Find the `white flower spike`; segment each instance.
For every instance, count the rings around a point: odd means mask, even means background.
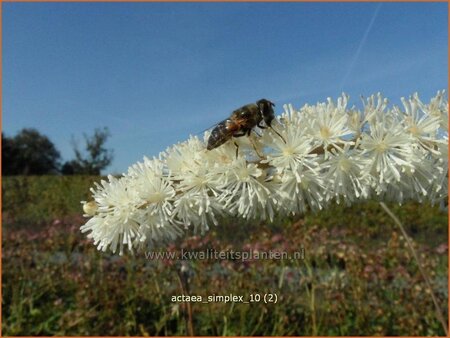
[[[388,201],[400,203],[410,200],[443,204],[448,195],[448,101],[442,90],[428,104],[422,103],[417,94],[402,100],[403,107],[388,107],[388,101],[379,94],[370,96],[364,103],[363,111],[347,107],[350,98],[344,94],[335,102],[330,99],[312,106],[306,105],[298,110],[291,105],[284,105],[284,114],[268,122],[270,128],[259,128],[249,136],[230,140],[219,146],[207,151],[209,133],[205,134],[204,140],[192,137],[167,149],[154,159],[147,159],[134,165],[120,178],[111,177],[92,188],[93,201],[82,201],[84,216],[91,218],[81,228],[101,251],[109,249],[122,255],[125,247],[131,251],[146,246],[173,241],[190,227],[203,233],[218,222],[218,216],[255,220],[272,220],[275,215],[301,214],[310,210],[321,210],[331,203],[349,204],[374,197]],[[237,152],[234,140],[239,147]]]

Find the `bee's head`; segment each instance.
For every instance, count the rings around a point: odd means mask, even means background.
[[[270,101],[266,99],[259,99],[261,100],[257,101],[257,106],[258,106],[263,119],[268,126],[271,126],[271,123],[275,116],[273,107],[276,105]]]

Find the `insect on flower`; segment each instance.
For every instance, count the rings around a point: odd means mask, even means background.
[[[269,127],[284,141],[283,137],[278,132],[274,130],[271,124],[275,116],[273,108],[276,105],[267,99],[262,99],[254,103],[245,105],[235,110],[231,113],[230,117],[220,122],[214,127],[208,140],[207,150],[211,150],[220,146],[229,140],[233,137],[249,136],[254,127],[265,129]],[[238,146],[236,142],[233,143],[236,145],[236,158],[238,153]],[[261,125],[262,121],[264,121],[266,125]]]

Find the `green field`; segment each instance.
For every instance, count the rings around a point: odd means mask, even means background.
[[[275,251],[291,253],[304,249],[304,258],[276,260],[272,259],[245,261],[237,259],[211,260],[151,260],[146,258],[145,252],[121,257],[99,252],[79,229],[85,220],[81,215],[81,200],[89,199],[89,188],[97,177],[17,177],[3,178],[2,286],[3,290],[2,333],[7,336],[20,335],[97,336],[132,335],[136,336],[157,335],[323,335],[444,335],[428,290],[399,230],[375,201],[347,207],[337,205],[322,212],[289,219],[278,219],[271,223],[249,223],[227,220],[203,236],[189,233],[175,244],[157,249],[162,252],[178,252],[182,249],[192,252],[217,251]],[[390,206],[404,224],[413,240],[432,283],[433,289],[447,319],[448,281],[447,214],[436,207],[409,203],[403,206]],[[207,296],[231,294],[254,299],[254,303],[176,303],[171,297],[184,294]],[[256,295],[276,295],[277,302],[256,301]]]

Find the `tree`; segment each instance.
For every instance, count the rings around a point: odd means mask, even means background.
[[[61,172],[66,175],[72,175],[76,174],[83,175],[100,175],[101,171],[111,164],[113,157],[113,151],[109,149],[106,149],[104,145],[110,135],[109,131],[106,127],[102,129],[96,128],[93,135],[91,136],[84,134],[85,146],[85,156],[80,150],[74,140],[73,143],[73,147],[75,155],[75,159],[64,163]]]
[[[76,160],[72,160],[64,163],[61,169],[61,173],[64,175],[71,175],[80,174],[83,172],[83,168],[81,168],[79,164]]]
[[[7,137],[2,132],[2,175],[14,175],[17,170],[17,147],[15,147],[13,138]]]
[[[36,129],[30,128],[24,128],[13,138],[6,137],[2,133],[2,175],[35,175],[58,174],[60,165],[60,154],[52,142],[46,136],[39,133]]]

